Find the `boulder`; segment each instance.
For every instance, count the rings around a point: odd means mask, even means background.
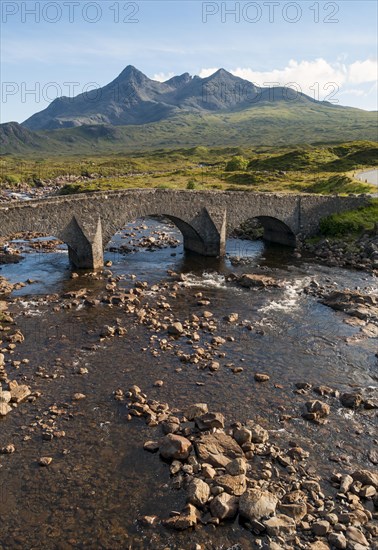
[[[352,475],[352,476],[355,481],[359,481],[364,485],[371,485],[377,489],[378,489],[378,473],[369,471],[370,470],[356,470]]]
[[[269,536],[292,535],[296,530],[296,526],[295,522],[292,518],[282,514],[273,517],[265,521],[264,524],[265,527]]]
[[[192,449],[192,445],[190,441],[184,437],[174,434],[169,434],[161,439],[159,446],[160,453],[163,458],[168,459],[174,459],[183,460],[187,459]]]
[[[211,501],[210,506],[210,510],[213,517],[217,517],[219,520],[230,519],[234,518],[238,512],[239,499],[225,492],[217,496]]]
[[[210,496],[210,489],[209,485],[205,482],[198,478],[194,478],[188,485],[188,502],[198,507],[204,506],[207,502]]]
[[[225,420],[223,414],[219,413],[213,413],[209,412],[195,418],[196,426],[201,430],[208,430],[212,428],[224,428]]]
[[[235,441],[232,437],[220,432],[212,434],[202,434],[200,438],[195,441],[195,447],[198,457],[203,461],[215,467],[224,467],[232,460],[243,456],[243,452],[239,445]]]
[[[247,486],[246,479],[246,475],[235,475],[237,476],[227,474],[225,475],[219,476],[215,478],[217,485],[221,487],[228,493],[232,495],[239,496],[245,493]]]
[[[271,515],[275,512],[278,502],[278,498],[273,493],[257,488],[247,490],[242,496],[239,501],[239,509],[240,515],[250,521],[254,520],[258,520]]]
[[[196,403],[188,407],[184,413],[186,418],[191,421],[192,420],[207,413],[208,411],[208,407],[206,403]]]

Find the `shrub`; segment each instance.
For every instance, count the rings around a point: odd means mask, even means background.
[[[242,156],[234,156],[226,165],[225,170],[228,171],[241,171],[246,170],[249,161]]]
[[[196,188],[196,180],[192,180],[194,179],[190,180],[189,181],[187,184],[186,189],[191,190],[197,189]]]

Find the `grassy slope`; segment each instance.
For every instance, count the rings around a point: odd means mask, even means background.
[[[8,156],[0,158],[0,185],[16,184],[21,181],[38,184],[39,180],[46,180],[63,175],[90,176],[67,186],[65,192],[73,192],[134,187],[149,187],[267,191],[328,193],[359,193],[376,191],[376,188],[356,180],[352,175],[357,171],[376,164],[378,156],[378,145],[372,142],[351,142],[330,146],[274,147],[234,147],[208,148],[200,146],[187,149],[181,148],[172,150],[162,149],[130,155],[116,154],[105,156],[91,155],[63,157],[35,157]],[[226,171],[227,163],[235,156],[243,156],[248,162],[248,169],[234,172]]]
[[[341,214],[335,214],[323,219],[320,227],[322,235],[329,237],[345,237],[343,236],[355,237],[364,232],[371,230],[378,221],[378,199],[372,199],[370,205],[356,210],[345,212]]]

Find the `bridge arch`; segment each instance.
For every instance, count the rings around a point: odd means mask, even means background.
[[[245,223],[250,220],[255,220],[263,227],[263,239],[266,241],[281,244],[286,246],[295,247],[297,243],[297,239],[295,234],[288,224],[277,218],[272,216],[262,215],[255,216],[251,216],[242,221],[241,224]]]

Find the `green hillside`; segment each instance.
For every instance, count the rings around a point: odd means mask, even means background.
[[[355,109],[329,106],[325,107],[319,104],[292,105],[286,101],[275,104],[261,105],[241,111],[215,114],[184,114],[162,121],[142,125],[116,126],[108,126],[98,125],[48,131],[32,132],[18,125],[9,132],[9,124],[0,126],[0,146],[2,154],[40,154],[59,155],[125,153],[162,148],[170,148],[204,146],[212,147],[237,146],[280,146],[307,143],[327,143],[357,140],[378,140],[377,113]],[[334,160],[338,160],[337,151]]]

